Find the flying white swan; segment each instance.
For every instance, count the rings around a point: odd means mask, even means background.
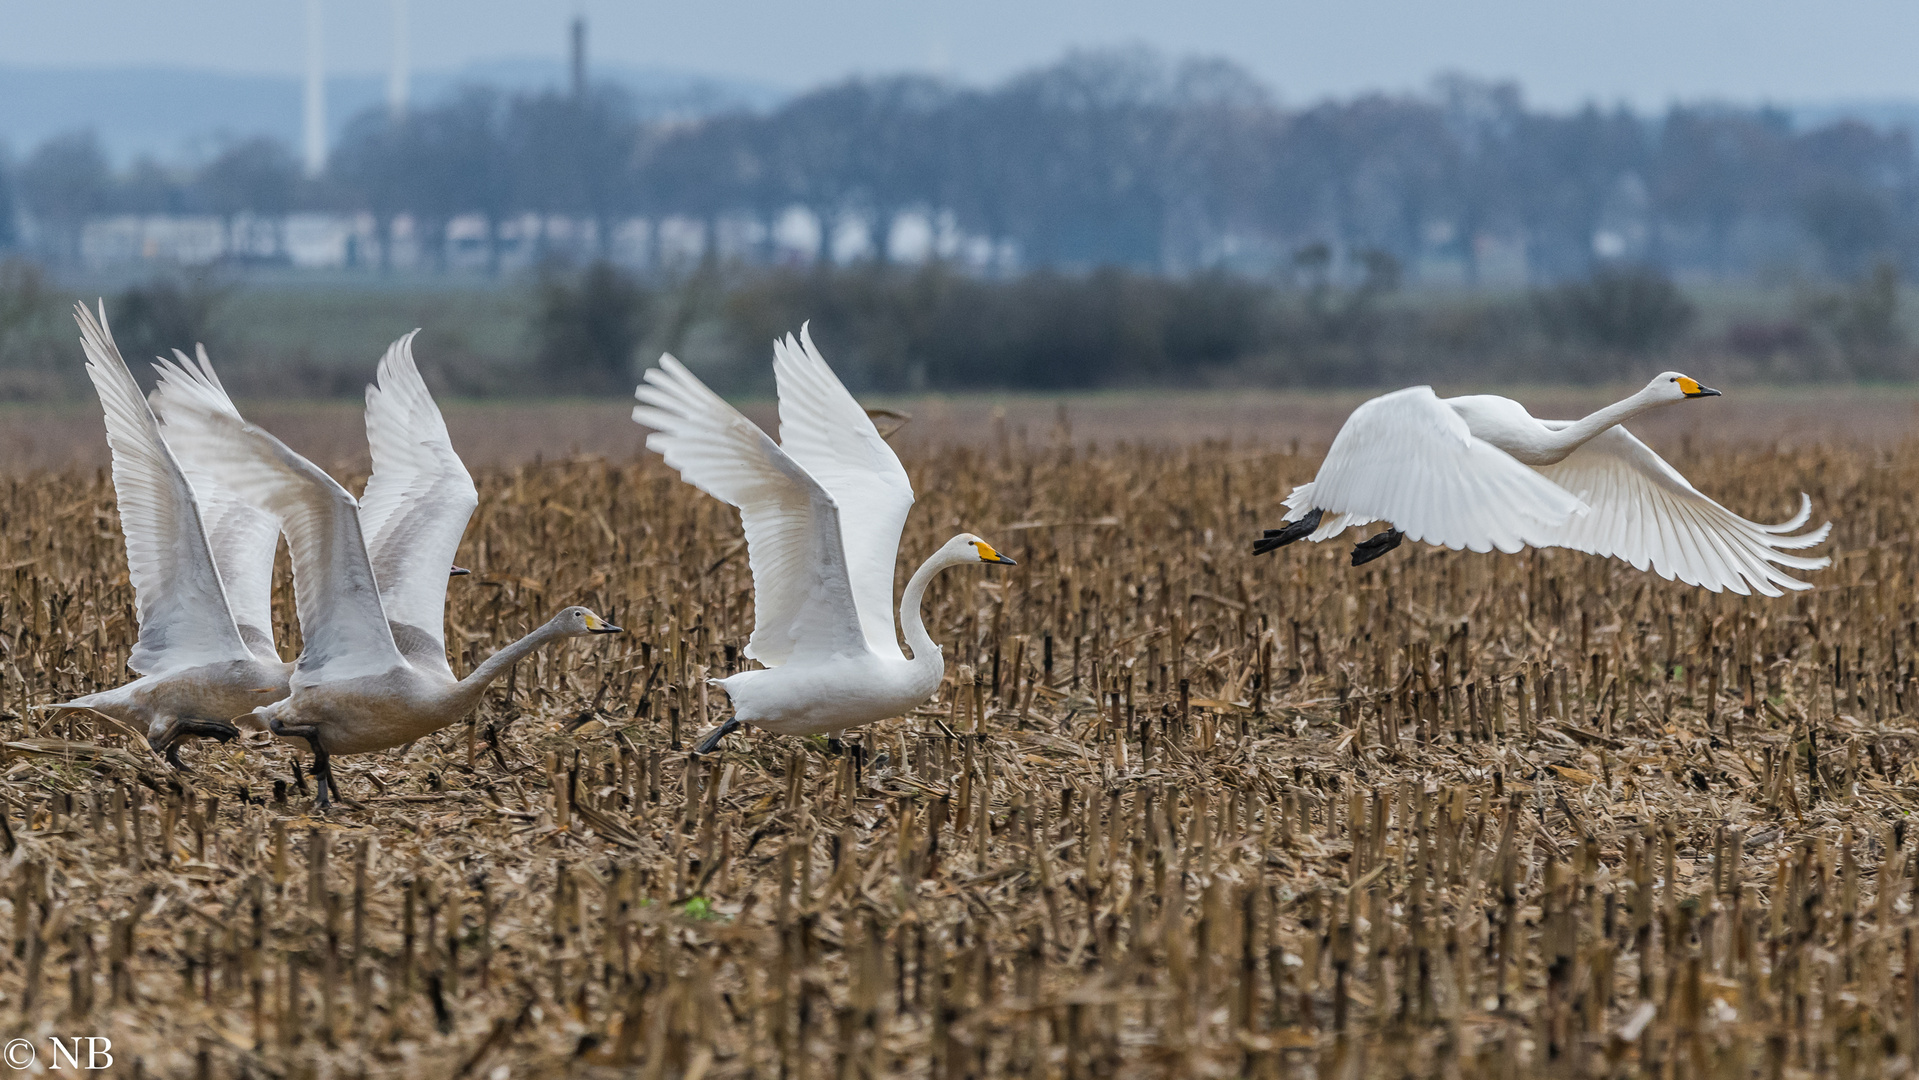
[[[713,681],[727,690],[734,715],[699,744],[695,754],[705,754],[742,722],[783,734],[830,733],[900,715],[936,693],[944,673],[943,655],[923,626],[920,607],[932,576],[950,565],[1014,562],[971,533],[956,536],[933,554],[909,579],[898,612],[913,657],[907,660],[899,647],[892,611],[894,568],[901,531],[914,497],[907,474],[872,422],[823,360],[804,326],[797,341],[790,335],[775,344],[775,371],[781,419],[779,445],[668,355],[643,376],[632,418],[653,430],[646,443],[688,482],[740,510],[754,583],[756,624],[744,654],[766,666]]]
[[[267,433],[245,422],[207,383],[178,368],[165,369],[155,394],[168,421],[167,436],[182,456],[218,466],[237,494],[277,517],[289,541],[296,603],[304,643],[286,698],[253,713],[276,736],[304,738],[314,751],[318,806],[331,805],[331,755],[367,752],[404,744],[455,722],[477,705],[486,687],[520,658],[556,639],[620,631],[582,606],[565,608],[544,625],[492,655],[463,679],[456,679],[446,658],[443,636],[446,572],[477,501],[477,492],[413,363],[410,334],[391,345],[367,394],[367,426],[375,473],[359,502],[327,474]]]
[[[1777,569],[1823,569],[1830,559],[1787,554],[1824,541],[1831,524],[1795,534],[1810,518],[1811,500],[1802,493],[1799,513],[1779,525],[1764,525],[1739,517],[1704,495],[1621,424],[1652,407],[1720,394],[1677,372],[1665,372],[1636,394],[1577,421],[1538,420],[1511,398],[1479,395],[1441,399],[1426,385],[1402,390],[1365,402],[1346,420],[1313,481],[1295,488],[1287,500],[1286,527],[1267,531],[1252,549],[1257,555],[1300,539],[1326,540],[1351,527],[1382,519],[1390,528],[1355,545],[1351,564],[1363,565],[1409,538],[1459,550],[1515,552],[1526,546],[1562,547],[1625,560],[1636,568],[1711,590],[1774,596],[1811,587]]]
[[[273,517],[247,504],[213,472],[195,469],[171,453],[146,398],[134,380],[109,332],[103,305],[97,317],[83,305],[75,305],[88,372],[103,406],[118,509],[125,539],[139,634],[127,664],[140,679],[46,708],[95,710],[145,732],[151,746],[179,768],[178,742],[189,735],[228,740],[239,734],[230,719],[287,696],[291,667],[274,651],[270,614],[271,571],[280,528]],[[180,355],[180,363],[199,371],[207,394],[233,409],[201,349],[196,362]]]

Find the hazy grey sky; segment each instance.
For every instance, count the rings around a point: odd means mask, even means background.
[[[961,4],[852,0],[822,5],[774,0],[700,0],[660,3],[485,0],[410,0],[414,68],[419,71],[505,56],[562,55],[565,22],[577,11],[590,20],[592,55],[626,63],[694,70],[800,88],[853,73],[932,70],[980,83],[1054,58],[1070,47],[1147,42],[1173,53],[1222,54],[1238,60],[1294,102],[1367,88],[1414,88],[1444,69],[1520,81],[1534,103],[1561,106],[1595,98],[1656,106],[1678,97],[1812,102],[1844,98],[1919,97],[1919,3],[1889,0],[1321,0],[1314,2],[1235,0],[967,0]],[[159,65],[251,72],[296,73],[302,58],[303,0],[0,0],[0,65]],[[373,72],[386,65],[394,0],[328,0],[327,56],[335,70]]]

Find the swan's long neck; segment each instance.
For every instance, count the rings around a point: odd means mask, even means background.
[[[548,643],[566,636],[557,617],[491,655],[457,684],[456,694],[475,702],[490,684],[505,673],[517,662]]]
[[[1542,445],[1551,459],[1540,464],[1554,464],[1603,432],[1665,402],[1654,396],[1649,388],[1620,401],[1607,406],[1561,429],[1546,433]]]
[[[925,591],[934,575],[941,570],[966,560],[943,549],[929,558],[910,578],[903,592],[899,616],[904,636],[913,653],[913,663],[918,664],[943,664],[939,648],[932,640],[923,623],[921,608]]]

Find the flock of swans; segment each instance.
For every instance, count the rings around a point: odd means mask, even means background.
[[[366,426],[374,470],[359,498],[237,411],[202,350],[157,360],[157,389],[143,396],[114,343],[103,314],[75,308],[88,372],[102,401],[140,634],[128,662],[137,680],[47,708],[93,710],[140,732],[178,768],[178,744],[187,737],[235,738],[244,727],[306,742],[313,754],[318,807],[338,796],[330,759],[400,746],[460,720],[515,662],[548,643],[621,630],[585,607],[570,607],[456,679],[442,638],[447,581],[478,494],[412,358],[412,333],[391,344],[367,393]],[[705,755],[742,724],[782,734],[827,734],[901,715],[938,692],[945,665],[919,611],[931,577],[953,565],[1014,563],[971,532],[952,537],[910,577],[893,618],[894,563],[915,492],[896,454],[826,363],[804,328],[774,344],[780,439],[777,443],[668,354],[643,376],[632,418],[652,431],[645,443],[688,483],[739,509],[753,581],[756,623],[744,654],[762,666],[713,681],[728,693],[733,714],[693,751]],[[1578,422],[1539,420],[1507,397],[1438,398],[1428,386],[1402,390],[1363,403],[1342,426],[1314,480],[1292,490],[1283,524],[1253,543],[1255,556],[1303,539],[1321,541],[1377,520],[1388,527],[1353,548],[1353,566],[1381,557],[1407,539],[1477,552],[1558,546],[1607,556],[1707,590],[1773,596],[1810,586],[1783,571],[1821,569],[1828,559],[1795,554],[1826,539],[1830,524],[1802,532],[1812,505],[1778,526],[1748,521],[1713,501],[1620,425],[1651,408],[1719,394],[1674,371]],[[271,566],[282,533],[289,547],[302,651],[292,664],[281,660],[271,633]]]

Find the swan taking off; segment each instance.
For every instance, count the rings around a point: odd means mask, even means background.
[[[712,681],[727,690],[734,715],[699,744],[695,754],[706,754],[742,722],[783,734],[830,733],[900,715],[936,693],[944,674],[943,654],[925,630],[919,610],[932,576],[950,565],[1013,562],[973,534],[959,534],[940,548],[910,577],[898,613],[913,658],[901,654],[892,613],[893,579],[899,539],[914,496],[905,470],[874,424],[825,363],[804,326],[797,341],[790,335],[774,345],[781,425],[778,445],[668,354],[637,389],[633,420],[654,430],[646,443],[688,482],[740,510],[754,583],[756,623],[744,654],[766,666]]]
[[[1826,567],[1830,559],[1789,554],[1824,541],[1831,524],[1795,534],[1810,518],[1811,500],[1802,493],[1799,513],[1779,525],[1763,525],[1737,516],[1695,489],[1680,473],[1619,424],[1658,406],[1720,394],[1685,375],[1666,371],[1636,394],[1577,421],[1538,420],[1511,398],[1478,395],[1441,399],[1426,385],[1398,391],[1361,404],[1341,428],[1313,482],[1297,487],[1287,499],[1286,526],[1253,543],[1256,556],[1300,539],[1326,540],[1352,526],[1385,520],[1390,528],[1354,546],[1352,565],[1368,563],[1408,538],[1459,550],[1516,552],[1523,547],[1562,547],[1625,560],[1636,568],[1711,590],[1774,596],[1811,587],[1777,568],[1812,570]]]
[[[367,423],[374,470],[363,499],[358,502],[326,473],[241,417],[203,382],[175,369],[164,370],[157,393],[169,437],[182,456],[219,469],[238,494],[277,518],[289,541],[297,611],[304,642],[286,699],[256,710],[254,715],[276,736],[305,738],[315,754],[316,802],[324,809],[332,800],[331,755],[367,752],[404,744],[455,722],[477,705],[486,687],[519,659],[550,641],[620,630],[581,606],[565,608],[546,624],[494,654],[463,679],[456,679],[446,658],[443,635],[447,573],[478,496],[411,357],[411,333],[389,347],[367,396]]]
[[[103,405],[118,509],[125,539],[139,633],[127,665],[141,677],[132,682],[47,708],[93,710],[143,730],[151,746],[179,768],[178,742],[189,735],[229,740],[239,733],[228,720],[287,696],[290,668],[276,653],[271,633],[271,573],[280,527],[273,517],[245,503],[216,470],[199,469],[170,452],[150,407],[110,336],[103,306],[97,318],[83,305],[75,305],[88,372]],[[196,372],[205,394],[231,413],[234,409],[201,349],[195,361],[176,353],[181,365]]]

